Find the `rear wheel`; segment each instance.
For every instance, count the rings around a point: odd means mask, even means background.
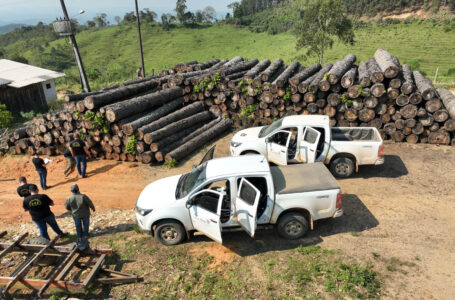
[[[167,246],[179,244],[184,240],[185,236],[185,231],[182,225],[175,221],[170,220],[166,221],[162,221],[158,223],[155,229],[154,233],[157,240],[161,243]]]
[[[277,230],[279,235],[284,238],[292,240],[301,238],[306,234],[309,228],[307,219],[301,213],[295,212],[290,212],[280,217],[277,224]]]
[[[337,177],[346,178],[350,176],[354,171],[354,163],[352,159],[347,157],[340,157],[333,160],[330,165],[330,169],[333,174]]]

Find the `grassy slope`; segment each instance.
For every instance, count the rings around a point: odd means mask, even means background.
[[[266,33],[253,33],[247,29],[224,25],[194,29],[186,28],[175,28],[169,31],[164,31],[159,26],[148,24],[143,27],[143,35],[146,70],[150,74],[152,69],[159,70],[170,67],[178,63],[193,60],[204,61],[216,58],[229,58],[238,55],[248,58],[282,58],[288,63],[297,58],[303,52],[295,50],[295,37],[289,33],[274,35],[270,35]],[[444,85],[455,86],[455,76],[441,77],[450,67],[455,68],[455,31],[444,32],[440,27],[435,27],[428,22],[423,24],[401,24],[384,27],[373,27],[356,30],[356,38],[357,42],[355,46],[347,46],[339,44],[327,52],[326,61],[333,61],[343,58],[345,54],[351,52],[357,55],[359,59],[364,60],[372,56],[377,48],[384,48],[400,58],[402,63],[415,59],[420,62],[420,69],[424,71],[433,79],[435,71],[439,66],[439,73],[438,82],[444,81]],[[135,27],[131,25],[122,25],[91,32],[87,31],[80,33],[77,37],[86,68],[97,68],[103,72],[107,69],[117,69],[124,74],[125,79],[132,78],[139,63],[137,45],[137,38]],[[49,47],[57,43],[68,44],[64,39],[50,43]],[[304,64],[316,62],[313,57]],[[92,84],[95,88],[107,82]]]

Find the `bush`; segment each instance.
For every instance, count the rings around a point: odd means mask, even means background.
[[[420,66],[420,64],[419,60],[415,59],[413,59],[405,63],[408,64],[410,66],[411,70],[419,70]]]
[[[0,128],[3,128],[10,127],[13,121],[13,117],[11,112],[7,110],[7,109],[6,105],[2,104],[0,104]]]

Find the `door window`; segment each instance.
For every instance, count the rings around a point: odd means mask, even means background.
[[[217,191],[223,194],[222,204],[221,209],[221,222],[224,223],[228,221],[229,221],[231,214],[231,192],[230,183],[228,179],[224,179],[226,180],[219,180],[212,182],[209,183],[202,188],[203,189],[208,189],[212,190]]]
[[[281,131],[275,134],[271,137],[271,142],[283,146],[287,146],[288,136],[289,138],[289,132],[285,132]]]
[[[318,136],[318,132],[316,131],[310,130],[306,130],[304,138],[304,142],[305,141],[311,144],[312,144],[316,143]]]
[[[247,180],[260,191],[260,196],[259,203],[257,211],[257,218],[260,218],[264,212],[267,206],[267,200],[268,190],[266,178],[262,177],[245,177],[246,181]],[[240,197],[241,198],[250,205],[254,205],[254,198],[252,199],[253,203],[249,202],[244,198],[242,197],[243,190],[241,190]],[[238,178],[237,183],[237,190],[241,189],[240,188],[240,183],[242,178]],[[254,190],[249,186],[248,187],[248,192],[246,193],[251,193],[251,189],[252,190],[254,194]],[[245,196],[244,197],[249,197],[251,196],[245,194]],[[243,185],[246,186],[246,184]]]
[[[286,128],[282,130],[285,130],[291,132],[290,143],[289,141],[288,152],[288,159],[294,159],[297,153],[297,146],[298,132],[298,128],[294,127],[290,128]]]
[[[219,199],[219,195],[217,193],[206,191],[208,192],[204,192],[197,195],[193,198],[194,204],[201,208],[202,208],[211,212],[217,214],[218,203]]]

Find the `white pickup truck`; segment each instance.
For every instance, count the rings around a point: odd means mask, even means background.
[[[322,162],[328,165],[333,174],[338,177],[349,177],[361,165],[378,165],[383,164],[383,141],[377,129],[373,127],[329,127],[329,116],[319,115],[299,115],[285,117],[274,122],[270,126],[255,127],[242,130],[235,134],[231,141],[230,152],[232,156],[237,156],[249,154],[263,154],[270,162],[280,165],[285,165],[295,163],[305,163]]]
[[[257,227],[274,223],[280,236],[290,239],[301,238],[313,225],[314,220],[342,216],[340,187],[325,166],[321,163],[305,165],[279,166],[270,167],[265,157],[260,155],[251,156],[217,158],[203,163],[188,173],[160,179],[146,186],[138,198],[136,206],[136,217],[138,225],[142,231],[152,233],[158,241],[166,245],[174,245],[180,243],[194,231],[198,231],[222,244],[222,231],[242,228],[253,238]]]

